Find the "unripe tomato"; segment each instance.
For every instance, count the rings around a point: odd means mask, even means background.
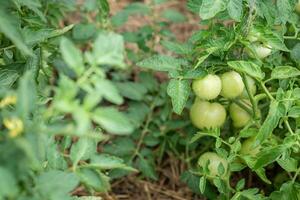
[[[211,102],[197,100],[192,106],[190,112],[190,117],[192,122],[197,128],[201,129],[208,128],[206,129],[221,127],[224,123],[226,119],[226,111],[224,107],[221,104],[217,103],[209,103]]]
[[[255,95],[256,91],[257,90],[255,80],[248,76],[246,76],[246,78],[250,91],[251,94],[254,95]],[[249,98],[249,96],[247,92],[246,87],[245,87],[242,93],[241,97],[244,98]]]
[[[192,87],[194,92],[200,99],[209,100],[214,99],[220,94],[221,90],[221,81],[219,77],[220,76],[209,74],[203,78],[199,79],[193,81]]]
[[[299,0],[297,4],[296,2],[295,9],[298,14],[300,14],[300,2]]]
[[[255,52],[257,56],[261,59],[263,59],[268,56],[270,55],[272,50],[271,51],[271,46],[267,45],[268,46],[258,45],[254,47]]]
[[[262,34],[255,29],[251,29],[247,37],[247,38],[250,42],[254,42],[258,41],[261,36],[261,35]]]
[[[246,111],[242,108],[236,104],[234,103],[232,103],[229,108],[229,113],[231,118],[233,122],[233,126],[237,128],[240,128],[245,126],[250,121],[251,117],[251,115]],[[250,105],[249,106],[250,108]]]
[[[257,155],[260,151],[261,147],[261,145],[259,145],[255,147],[253,147],[253,146],[255,142],[255,138],[253,137],[246,139],[242,144],[241,148],[240,153],[244,155],[249,155],[253,156]]]
[[[241,95],[244,89],[244,84],[242,80],[242,77],[238,73],[234,71],[229,71],[231,72],[227,72],[221,75],[221,79],[222,85],[221,95],[226,98],[230,98],[231,99],[237,97]]]
[[[199,159],[198,161],[198,165],[203,168],[205,168],[209,160],[209,162],[208,167],[210,175],[213,176],[218,176],[218,168],[220,164],[222,164],[224,168],[224,174],[220,175],[223,176],[225,176],[227,173],[228,167],[228,163],[226,160],[215,153],[213,152],[207,152],[203,154],[202,154]]]

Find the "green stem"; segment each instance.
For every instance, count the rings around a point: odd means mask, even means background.
[[[270,100],[275,100],[275,99],[271,94],[266,87],[263,82],[259,81],[260,85],[264,91],[266,95],[267,95]]]
[[[291,128],[289,123],[287,119],[285,119],[283,120],[287,128],[291,135],[294,135],[295,134]]]
[[[237,105],[243,109],[251,115],[253,115],[253,113],[251,109],[248,109],[250,108],[244,105],[244,104],[239,101],[234,99],[233,102],[237,104]]]
[[[299,167],[296,172],[292,180],[293,184],[296,180],[296,179],[300,172],[300,167]]]
[[[253,117],[255,119],[257,119],[257,112],[256,114],[257,108],[257,103],[254,98],[253,95],[250,90],[249,84],[248,82],[245,74],[242,74],[243,81],[246,88],[246,90],[250,99],[251,105],[252,103]]]

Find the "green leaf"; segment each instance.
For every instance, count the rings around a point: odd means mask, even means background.
[[[203,175],[200,179],[199,184],[199,188],[201,193],[204,194],[206,186],[206,179]]]
[[[173,42],[165,40],[161,42],[162,45],[169,50],[177,54],[184,55],[182,54],[187,54],[191,53],[192,50],[191,45],[190,45],[186,43],[182,44],[175,42]]]
[[[148,160],[147,160],[141,156],[140,156],[138,160],[138,168],[143,174],[145,176],[153,180],[157,180],[158,178],[158,176],[156,172],[153,164]]]
[[[49,39],[60,36],[72,29],[74,25],[69,25],[61,29],[57,29],[55,30],[47,28],[43,29],[42,28],[37,30],[33,28],[29,27],[26,27],[22,29],[22,34],[23,32],[24,39],[27,45],[34,45],[38,43],[45,42]]]
[[[108,107],[106,108],[100,108],[96,110],[95,111],[92,115],[93,120],[99,124],[100,124],[103,129],[112,134],[123,135],[127,135],[131,133],[134,129],[133,125],[131,124],[129,120],[123,113],[119,112],[116,108]]]
[[[19,77],[20,76],[17,70],[13,69],[9,69],[8,67],[2,68],[1,66],[0,71],[0,86],[4,88],[10,88],[16,81]]]
[[[277,160],[277,162],[285,171],[290,172],[296,172],[297,170],[298,165],[298,161],[295,159],[291,157],[284,157],[283,155],[283,157]]]
[[[290,181],[289,182],[283,183],[280,189],[280,191],[274,191],[270,196],[270,200],[280,200],[278,199],[285,200],[296,200],[300,199],[300,195],[299,190],[300,192],[300,187],[299,183]]]
[[[73,167],[76,167],[79,161],[82,160],[86,160],[96,153],[97,146],[97,142],[94,140],[89,138],[81,137],[76,143],[72,145],[70,155],[70,157],[73,163]]]
[[[300,106],[295,106],[291,108],[288,113],[288,116],[294,118],[299,118],[300,116]]]
[[[198,69],[188,69],[182,76],[183,78],[188,79],[199,79],[205,77],[207,74],[207,72],[201,68],[196,68]]]
[[[185,65],[187,63],[182,60],[174,58],[170,56],[160,55],[156,55],[142,61],[136,64],[139,66],[145,68],[147,68],[159,71],[168,71],[179,70],[181,69],[181,65]]]
[[[188,99],[190,94],[191,89],[190,88],[190,82],[187,80],[185,80],[171,79],[168,85],[167,92],[168,94],[171,98],[174,112],[178,114],[181,114],[182,110],[183,110]]]
[[[72,32],[72,35],[75,40],[87,40],[91,38],[95,35],[96,31],[96,28],[94,24],[76,24]]]
[[[76,72],[77,76],[81,76],[84,71],[84,67],[82,55],[80,50],[76,48],[72,42],[68,39],[64,37],[64,38],[61,39],[60,45],[60,49],[64,60],[68,65],[70,68]]]
[[[272,184],[272,182],[268,179],[266,175],[265,170],[264,168],[258,168],[260,169],[256,169],[255,172],[261,180],[268,184]]]
[[[297,68],[289,66],[278,66],[272,69],[271,78],[274,79],[285,79],[299,76],[300,75],[300,71]]]
[[[0,8],[0,32],[1,32],[13,42],[20,51],[26,55],[32,55],[32,51],[27,47],[22,36],[20,28],[20,23],[17,18],[16,15],[13,15],[7,12],[6,13],[5,6],[1,7]]]
[[[281,145],[277,145],[279,146],[268,148],[266,148],[257,155],[257,160],[254,166],[255,171],[256,170],[265,166],[273,162],[286,150],[286,146]]]
[[[52,171],[44,172],[37,177],[36,184],[36,191],[44,198],[42,199],[57,200],[62,200],[70,196],[69,192],[71,192],[78,184],[78,180],[76,176],[74,174],[66,172],[55,170],[50,170]]]
[[[102,173],[96,170],[87,168],[83,168],[81,169],[76,171],[76,173],[80,179],[81,182],[88,188],[95,191],[100,192],[106,192],[110,189],[109,178],[110,177],[108,177]]]
[[[228,4],[227,5],[227,9],[228,13],[230,16],[230,17],[236,21],[240,21],[243,14],[243,1],[241,0],[229,0]]]
[[[186,17],[178,11],[173,9],[167,9],[163,11],[162,16],[164,18],[172,22],[177,23],[183,22],[186,21]]]
[[[262,80],[264,78],[264,74],[261,69],[260,66],[252,62],[248,61],[229,61],[227,64],[233,69],[241,73],[245,73],[250,76],[259,80]]]
[[[139,101],[143,100],[147,92],[147,90],[144,86],[139,83],[131,82],[127,81],[129,82],[122,82],[116,83],[116,85],[121,95],[129,99]]]
[[[277,35],[270,31],[265,31],[268,33],[266,33],[262,36],[265,41],[265,43],[266,43],[276,50],[279,50],[288,52],[290,51],[286,46],[284,42],[283,38],[281,38]]]
[[[217,14],[222,11],[226,9],[226,2],[223,0],[203,0],[202,4],[200,8],[200,13],[199,11],[200,17],[204,20],[206,20],[212,18]]]
[[[110,65],[115,67],[124,68],[125,68],[124,57],[124,44],[123,37],[120,35],[115,33],[109,32],[103,32],[98,35],[98,36],[95,42],[94,43],[93,53],[94,57],[96,63],[100,65]]]
[[[136,170],[126,165],[123,160],[117,157],[106,154],[102,154],[98,155],[94,155],[91,159],[90,164],[89,162],[88,167],[98,168],[102,170],[115,169],[117,168],[122,169],[133,171],[137,171]]]
[[[291,52],[291,57],[295,62],[300,63],[300,43],[296,44],[293,48]]]
[[[36,91],[36,87],[31,71],[27,71],[22,77],[19,82],[18,86],[17,95],[17,111],[19,115],[20,116],[24,119],[22,120],[28,119],[29,115],[35,110],[36,106],[36,102],[37,96]]]
[[[277,15],[281,21],[282,22],[285,24],[287,22],[288,22],[290,17],[293,12],[292,7],[289,0],[279,0],[275,1],[277,2],[277,9],[278,13]]]
[[[100,79],[95,82],[95,86],[98,92],[101,93],[106,100],[112,103],[114,103],[118,105],[122,104],[124,102],[122,97],[119,93],[118,89],[113,82],[104,79]]]
[[[14,199],[16,196],[18,192],[17,182],[15,179],[14,175],[8,170],[6,168],[0,167],[0,199],[4,199],[6,198],[10,199]]]
[[[265,120],[263,124],[259,130],[258,135],[257,133],[256,139],[258,143],[262,143],[264,141],[271,135],[273,131],[277,126],[281,117],[283,117],[286,111],[286,110],[283,104],[278,102],[279,101],[272,101],[270,105],[270,109],[266,119]]]

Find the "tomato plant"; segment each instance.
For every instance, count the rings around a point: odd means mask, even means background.
[[[300,79],[300,2],[296,0],[186,0],[187,9],[192,13],[182,13],[172,8],[174,2],[162,0],[133,1],[116,11],[114,6],[110,7],[114,1],[100,0],[77,1],[73,0],[7,0],[0,3],[0,199],[95,200],[112,192],[118,192],[114,185],[123,184],[129,174],[147,186],[146,198],[152,197],[148,189],[158,190],[152,184],[168,183],[180,191],[188,191],[182,188],[182,181],[194,192],[193,197],[207,199],[241,200],[246,199],[255,200],[300,199]],[[161,192],[172,196],[165,199],[174,198],[173,192]],[[185,30],[194,30],[193,35],[185,34]],[[169,167],[173,175],[169,176]],[[128,24],[133,19],[138,21]]]
[[[190,143],[196,146],[197,151],[203,152],[203,149],[211,149],[223,158],[227,158],[229,175],[223,178],[215,177],[210,184],[205,181],[208,176],[196,167],[192,159],[187,158],[190,173],[199,179],[199,189],[208,199],[217,199],[209,196],[207,191],[211,191],[211,184],[215,186],[219,193],[217,198],[224,199],[299,199],[299,137],[299,104],[300,47],[299,39],[300,23],[297,8],[299,2],[295,0],[261,1],[250,0],[240,1],[231,0],[227,1],[216,1],[204,0],[200,1],[190,0],[187,5],[190,10],[201,18],[200,24],[205,28],[195,32],[184,44],[193,46],[193,51],[186,55],[178,54],[167,58],[161,55],[148,58],[137,64],[141,67],[168,72],[170,79],[168,90],[168,94],[171,98],[174,112],[186,119],[186,112],[190,112],[190,120],[196,128]],[[221,93],[212,99],[202,97],[195,88],[197,82],[201,86],[204,74],[216,74],[220,76],[221,82]],[[223,106],[223,112],[229,111],[229,117],[223,115],[220,125],[213,124],[212,117],[217,111],[206,112],[211,105]],[[170,60],[179,64],[167,69],[160,66],[167,66]],[[282,178],[276,180],[276,184],[272,184],[278,169]],[[194,99],[194,94],[199,97],[193,105],[189,99]],[[257,185],[251,182],[253,177],[257,178]],[[290,190],[294,191],[295,196],[290,195]],[[207,103],[200,98],[212,101]],[[246,162],[237,162],[241,158]],[[240,180],[236,183],[231,182],[237,179]],[[248,178],[246,170],[252,178]],[[268,189],[260,186],[265,185]],[[210,87],[215,87],[212,83]],[[219,122],[218,118],[214,121]],[[202,162],[201,167],[205,166]]]

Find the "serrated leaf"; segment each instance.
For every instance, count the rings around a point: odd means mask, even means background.
[[[200,17],[204,20],[206,20],[212,18],[217,14],[222,11],[226,9],[226,2],[223,0],[203,0],[200,9],[200,13],[199,11]]]
[[[185,80],[171,79],[168,85],[167,92],[168,94],[171,98],[174,112],[178,114],[181,114],[182,110],[183,110],[188,99],[190,94],[190,82],[187,80]]]
[[[81,182],[87,187],[95,191],[101,192],[105,192],[109,190],[110,189],[109,178],[110,177],[108,177],[102,173],[96,170],[87,168],[83,168],[81,169],[76,171],[76,173],[80,179]]]
[[[101,127],[111,134],[122,135],[126,135],[131,134],[134,129],[133,125],[131,124],[129,120],[123,113],[119,112],[116,108],[108,107],[106,108],[100,108],[94,111],[92,117],[94,121],[101,125]]]
[[[298,165],[298,161],[295,159],[291,157],[283,157],[279,159],[278,158],[277,162],[285,171],[290,172],[296,172],[297,170]]]
[[[81,138],[74,144],[73,144],[71,148],[70,157],[73,163],[73,166],[76,167],[77,163],[81,160],[85,160],[90,158],[90,157],[96,153],[97,143],[93,140],[89,138],[83,138],[85,137]]]
[[[179,70],[181,69],[181,65],[186,64],[181,60],[177,59],[170,56],[160,55],[156,55],[142,61],[136,64],[139,66],[144,68],[148,68],[153,70],[162,71],[168,71]]]
[[[300,71],[295,67],[287,66],[278,66],[272,69],[271,78],[274,79],[285,79],[299,76],[300,75]]]
[[[100,65],[109,65],[121,68],[125,68],[124,57],[124,41],[122,36],[118,34],[110,32],[103,32],[98,35],[98,36],[95,42],[94,43],[93,52],[94,58],[96,63]]]
[[[227,5],[227,9],[228,13],[230,16],[230,17],[236,21],[240,21],[243,14],[243,1],[241,0],[229,0],[228,4]]]
[[[283,104],[276,101],[272,101],[270,107],[269,113],[268,113],[267,117],[259,130],[259,131],[256,137],[256,141],[257,143],[261,143],[266,140],[277,126],[281,117],[283,117],[286,111],[286,110]]]
[[[261,168],[275,161],[286,149],[286,147],[282,145],[277,145],[279,146],[264,149],[264,150],[260,152],[257,156],[258,157],[256,162],[254,166],[255,171],[256,170]]]
[[[181,44],[176,42],[166,41],[166,40],[161,42],[163,46],[169,50],[170,51],[174,52],[174,53],[182,55],[183,54],[187,54],[191,53],[192,49],[190,45],[185,43],[183,44]]]
[[[77,76],[81,76],[84,71],[84,67],[82,54],[80,50],[76,48],[74,44],[68,39],[66,38],[62,38],[60,44],[60,49],[64,60],[73,71],[76,72]]]
[[[118,89],[113,82],[109,81],[110,80],[100,79],[102,80],[98,80],[95,82],[95,86],[99,93],[102,94],[105,99],[110,102],[119,105],[123,103],[123,99],[118,90]]]
[[[245,73],[250,76],[259,80],[262,80],[264,78],[264,74],[261,69],[258,65],[252,62],[248,61],[229,61],[228,63],[229,67],[230,67],[235,70],[242,73]]]
[[[36,183],[36,191],[40,194],[43,199],[55,200],[66,199],[66,197],[70,197],[69,192],[74,189],[78,184],[78,179],[74,174],[66,172],[56,170],[52,170],[50,171],[41,173],[37,178]]]
[[[14,16],[16,15],[12,15],[5,10],[5,6],[1,7],[0,8],[0,32],[1,32],[13,42],[20,51],[26,55],[32,55],[32,51],[27,47],[22,36],[20,28],[20,23],[16,17]]]
[[[91,158],[90,162],[87,166],[89,167],[98,168],[102,170],[115,169],[117,168],[122,169],[134,171],[136,171],[136,170],[126,165],[123,160],[117,157],[106,154],[98,154],[100,155],[95,155],[92,157]]]

